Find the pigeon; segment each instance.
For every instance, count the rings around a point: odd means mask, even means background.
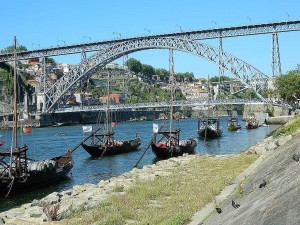
[[[266,185],[267,183],[263,178],[260,184],[259,183],[259,188],[264,188]]]
[[[299,155],[297,154],[293,154],[292,159],[297,162],[299,161]]]
[[[222,213],[222,209],[217,207],[216,206],[216,210],[219,214]]]
[[[232,206],[236,209],[240,207],[240,205],[236,203],[232,200]]]

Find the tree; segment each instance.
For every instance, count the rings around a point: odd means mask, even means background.
[[[167,78],[169,75],[169,71],[165,70],[167,69],[161,68],[157,68],[159,69],[155,69],[155,74],[159,76],[161,81],[165,81],[169,80]]]
[[[26,46],[20,45],[16,47],[16,51],[18,52],[25,51],[29,50],[25,47]],[[13,53],[14,51],[14,46],[8,46],[5,50],[9,53]]]
[[[248,99],[253,99],[257,97],[256,94],[256,92],[252,89],[247,89],[246,94],[245,92],[245,97]]]
[[[230,78],[226,76],[221,76],[219,79],[219,76],[215,76],[210,78],[210,82],[217,82],[222,81],[220,82],[225,81],[230,81],[231,79]]]
[[[47,63],[52,64],[56,64],[55,60],[52,58],[47,58],[46,56],[45,61],[45,63],[49,64]]]
[[[274,90],[269,88],[265,88],[262,92],[262,95],[264,98],[268,98],[274,95],[275,93],[275,91]]]
[[[276,80],[275,81],[275,85],[277,92],[283,99],[285,99],[290,102],[300,98],[300,71],[296,70],[291,70],[293,71],[289,71],[287,74],[278,76]]]
[[[155,74],[155,70],[151,65],[143,64],[142,65],[142,74],[147,77],[151,78],[153,74],[154,75]]]
[[[184,73],[176,73],[175,76],[176,81],[181,82],[187,81],[188,82],[193,82],[195,80],[194,75],[192,72],[186,72]]]
[[[126,62],[128,63],[126,63],[129,70],[136,74],[140,73],[142,70],[142,66],[141,62],[133,58],[131,58]]]

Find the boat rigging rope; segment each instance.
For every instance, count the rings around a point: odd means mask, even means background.
[[[207,136],[207,132],[208,124],[207,125],[206,123],[205,130],[205,136],[204,140],[206,140]],[[208,119],[207,122],[208,123]]]
[[[107,149],[107,146],[105,146],[104,150],[101,155],[101,159],[105,153]]]
[[[9,185],[8,186],[9,189],[5,197],[5,198],[8,197],[8,196],[10,193],[12,189],[15,177],[13,176],[12,175],[12,179]]]

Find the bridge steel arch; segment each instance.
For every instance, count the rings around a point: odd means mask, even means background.
[[[224,51],[219,51],[219,49],[190,39],[182,39],[174,37],[148,37],[150,38],[133,39],[118,43],[105,49],[103,49],[86,59],[77,65],[71,67],[68,73],[61,78],[53,85],[49,89],[45,90],[46,102],[46,112],[50,112],[55,110],[54,108],[57,103],[63,96],[66,92],[74,93],[79,88],[79,84],[85,81],[108,63],[114,60],[130,53],[150,49],[173,49],[189,53],[207,60],[213,63],[232,74],[239,80],[249,88],[253,88],[261,99],[265,100],[260,94],[261,91],[266,85],[268,77],[257,69],[238,58]],[[222,63],[219,65],[219,54],[222,58]]]

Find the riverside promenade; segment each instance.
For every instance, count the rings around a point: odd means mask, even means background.
[[[296,134],[276,137],[269,137],[244,151],[245,154],[258,154],[259,158],[225,187],[212,201],[207,203],[204,207],[196,210],[189,224],[261,224],[299,224],[300,213],[298,196],[300,179],[297,175],[300,171],[300,162],[297,162],[292,159],[293,154],[300,154],[300,133],[299,130]],[[13,209],[0,213],[0,224],[69,224],[69,219],[65,219],[69,214],[79,209],[91,210],[111,196],[117,194],[113,191],[117,185],[122,185],[125,192],[137,183],[145,180],[149,181],[153,180],[157,177],[169,176],[173,168],[188,165],[198,158],[204,156],[194,155],[186,155],[181,157],[171,159],[158,162],[156,164],[145,166],[141,169],[134,169],[120,176],[105,180],[100,181],[97,185],[91,184],[78,185],[69,190],[59,193],[55,192],[42,199],[25,204],[18,208]],[[236,209],[231,206],[232,200],[236,201],[241,206]],[[262,188],[258,188],[264,178],[266,185]],[[217,207],[222,209],[222,213],[217,213],[215,209]],[[58,221],[50,222],[54,215]],[[226,156],[216,156],[219,157],[228,157]]]

